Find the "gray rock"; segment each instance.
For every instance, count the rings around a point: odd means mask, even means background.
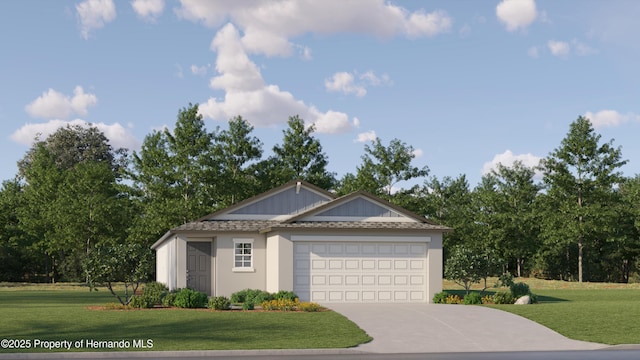
[[[524,305],[531,304],[531,299],[529,295],[526,295],[521,297],[516,300],[515,305]]]

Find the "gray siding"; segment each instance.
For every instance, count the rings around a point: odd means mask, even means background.
[[[337,216],[370,217],[403,217],[396,212],[367,200],[362,198],[357,198],[353,200],[318,214],[316,216]]]
[[[232,214],[271,215],[292,215],[300,213],[330,200],[327,197],[303,188],[297,194],[295,187],[293,187],[241,208],[231,213]]]

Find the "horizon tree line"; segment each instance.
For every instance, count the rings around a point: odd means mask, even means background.
[[[263,142],[252,134],[254,127],[240,115],[230,119],[225,129],[207,130],[197,105],[190,104],[178,112],[174,130],[155,130],[146,136],[139,152],[111,148],[103,133],[94,127],[69,126],[60,129],[45,139],[37,140],[18,163],[18,173],[14,179],[4,181],[0,190],[0,281],[84,281],[83,266],[94,247],[133,243],[147,248],[167,230],[295,179],[302,179],[340,195],[357,190],[367,191],[453,229],[444,239],[445,264],[452,247],[461,247],[479,254],[490,254],[497,275],[507,271],[516,276],[532,276],[562,280],[627,282],[637,280],[640,256],[640,175],[625,178],[619,170],[628,161],[622,159],[621,148],[613,146],[613,140],[603,143],[587,118],[580,117],[571,124],[565,139],[534,169],[516,161],[512,166],[499,165],[471,188],[464,174],[439,179],[429,175],[429,168],[413,166],[414,147],[394,138],[386,146],[379,137],[365,146],[360,165],[339,179],[328,170],[329,160],[314,132],[299,116],[290,116],[281,142],[273,147],[271,156],[264,158]],[[396,183],[409,180],[424,182],[420,185],[394,191]],[[536,171],[542,172],[542,182],[535,179]]]

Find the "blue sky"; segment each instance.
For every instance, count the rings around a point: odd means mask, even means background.
[[[0,180],[11,179],[17,172],[16,162],[23,157],[37,135],[44,137],[67,123],[94,123],[108,136],[113,146],[138,150],[143,138],[154,129],[173,126],[179,109],[198,102],[208,128],[226,128],[226,120],[240,114],[255,126],[255,134],[264,142],[265,158],[275,143],[280,143],[288,116],[297,114],[314,125],[329,160],[329,170],[340,176],[355,171],[368,141],[378,136],[386,144],[395,137],[416,148],[415,166],[428,166],[435,177],[467,175],[472,188],[498,161],[508,165],[518,158],[530,166],[559,146],[571,122],[581,115],[588,116],[605,142],[613,138],[629,162],[622,170],[628,177],[640,173],[640,43],[636,38],[640,30],[640,2],[617,0],[544,1],[524,0],[390,1],[279,1],[138,0],[36,1],[0,1],[0,105],[1,141]]]

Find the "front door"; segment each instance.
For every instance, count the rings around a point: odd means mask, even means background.
[[[191,289],[206,293],[207,295],[211,295],[211,242],[187,242],[187,287]]]

